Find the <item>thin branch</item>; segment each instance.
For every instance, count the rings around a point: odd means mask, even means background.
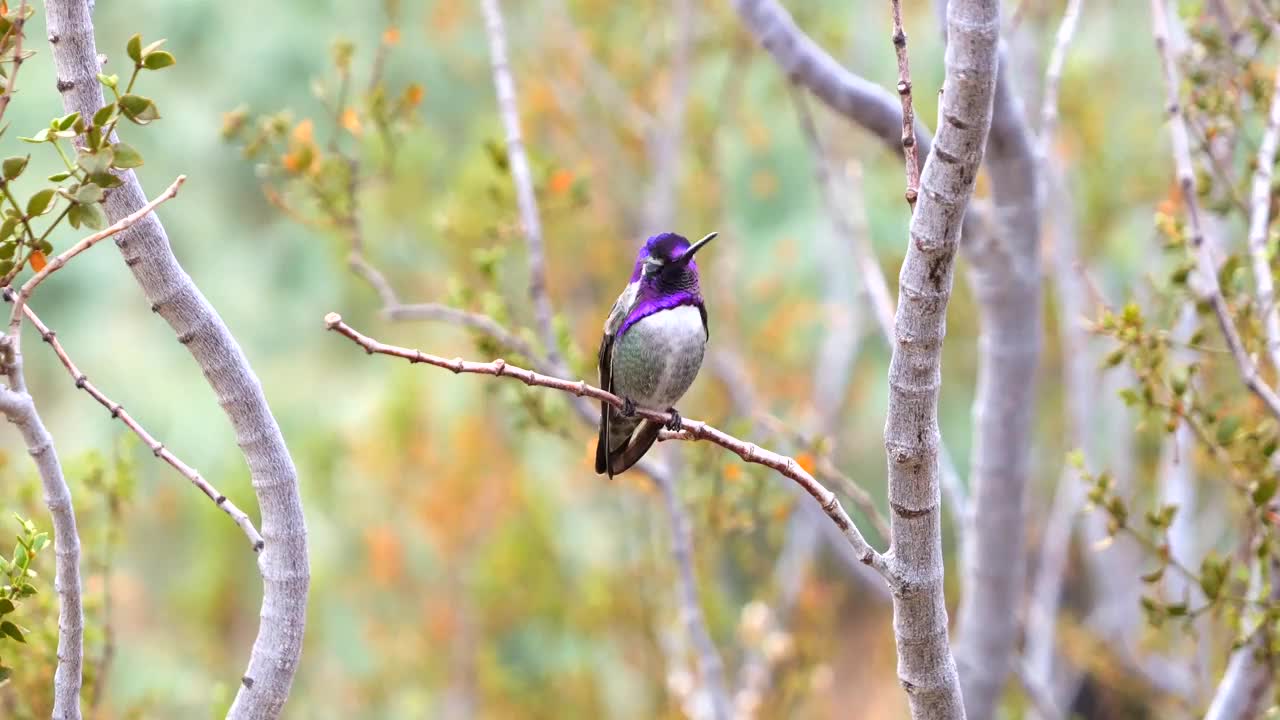
[[[1042,167],[1043,176],[1047,178],[1049,173],[1048,160],[1052,143],[1055,137],[1059,118],[1059,91],[1068,50],[1077,30],[1083,0],[1069,0],[1055,35],[1055,42],[1049,58],[1045,75],[1044,89],[1041,107],[1037,151]]]
[[[16,86],[16,78],[24,59],[22,53],[22,45],[25,38],[25,25],[28,5],[27,1],[23,0],[19,8],[16,19],[12,22],[10,32],[14,38],[14,46],[12,52],[12,66],[9,71],[3,95],[0,95],[0,120],[4,114],[12,99]]]
[[[104,229],[82,239],[55,257],[23,284],[12,299],[14,304],[9,325],[9,335],[17,339],[24,308],[34,289],[52,274],[63,267],[69,260],[103,240],[124,231],[152,212],[156,207],[175,196],[186,179],[186,175],[179,175],[165,191],[142,207]]]
[[[393,321],[439,321],[468,328],[484,335],[498,343],[536,362],[541,357],[526,340],[500,324],[490,316],[472,312],[437,303],[422,303],[388,306],[383,309],[384,314]]]
[[[1272,98],[1267,122],[1258,153],[1250,198],[1251,207],[1248,240],[1257,290],[1257,307],[1264,320],[1266,344],[1270,360],[1274,369],[1280,373],[1280,311],[1275,302],[1274,282],[1268,249],[1272,179],[1280,137],[1280,66],[1275,73]]]
[[[907,183],[905,198],[913,212],[919,192],[920,169],[914,124],[914,114],[911,91],[912,87],[907,49],[907,37],[904,31],[901,16],[901,0],[892,0],[893,32],[892,39],[896,53],[898,72],[898,81],[896,87],[901,101],[902,123],[901,143],[903,150]]]
[[[76,388],[83,390],[106,409],[114,419],[118,419],[136,435],[152,452],[154,456],[166,462],[186,478],[239,526],[250,542],[255,553],[260,551],[266,544],[249,517],[198,472],[175,455],[145,429],[118,403],[113,401],[97,388],[76,365],[57,338],[56,333],[41,320],[28,304],[22,308],[27,318],[50,346],[74,381]]]
[[[824,511],[840,528],[863,562],[880,572],[892,586],[898,583],[898,576],[890,569],[887,558],[871,547],[840,504],[839,499],[793,459],[739,439],[703,422],[685,418],[682,430],[665,432],[662,439],[687,441],[706,440],[740,456],[744,461],[769,467],[798,484],[821,505]],[[619,409],[623,408],[623,400],[615,395],[582,381],[570,381],[510,365],[501,359],[486,363],[439,357],[417,350],[382,343],[360,333],[345,323],[337,313],[329,313],[325,318],[326,327],[350,339],[371,354],[383,354],[450,370],[456,374],[467,373],[511,378],[532,386],[545,387],[603,402]],[[671,413],[638,407],[636,415],[666,425],[672,421]]]
[[[1205,240],[1186,123],[1180,104],[1179,79],[1176,62],[1168,46],[1169,29],[1164,0],[1151,0],[1155,45],[1162,64],[1167,96],[1166,112],[1170,122],[1172,148],[1180,190],[1186,210],[1190,235],[1189,244],[1196,257],[1197,267],[1220,328],[1231,352],[1245,386],[1263,402],[1274,417],[1280,419],[1280,396],[1261,378],[1257,366],[1247,352],[1218,282],[1211,246]]]
[[[522,137],[515,87],[508,60],[505,31],[499,0],[481,0],[489,43],[492,69],[499,110],[505,130],[508,160],[527,248],[530,279],[529,292],[533,305],[535,319],[547,357],[554,367],[561,365],[557,339],[553,324],[553,313],[547,289],[544,242],[531,173]]]
[[[1274,683],[1275,661],[1271,648],[1272,633],[1269,627],[1274,623],[1264,617],[1243,645],[1233,652],[1224,675],[1216,690],[1205,716],[1205,720],[1233,720],[1258,717],[1266,706],[1264,700],[1269,686]],[[1270,563],[1270,589],[1268,597],[1272,603],[1280,602],[1280,563],[1272,559]],[[1263,568],[1260,562],[1253,572],[1252,585],[1260,587]]]
[[[54,676],[54,702],[52,717],[58,720],[77,720],[81,718],[80,700],[83,660],[83,614],[80,569],[80,543],[70,490],[65,480],[51,436],[43,424],[32,398],[24,389],[0,388],[0,411],[21,433],[27,450],[36,464],[41,480],[46,504],[51,514],[54,536],[55,562],[55,586],[59,599],[57,665]],[[22,377],[21,356],[12,338],[5,338],[3,350],[10,377]]]
[[[692,641],[697,656],[698,668],[710,698],[714,717],[718,720],[729,720],[732,716],[723,663],[707,628],[707,624],[698,598],[691,545],[692,532],[688,515],[682,506],[671,477],[664,471],[649,474],[662,493],[671,525],[672,549],[679,575],[678,583],[681,620]]]

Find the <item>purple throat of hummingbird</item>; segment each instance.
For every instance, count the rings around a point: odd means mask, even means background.
[[[718,236],[718,232],[711,232],[695,243],[691,243],[684,237],[675,233],[664,233],[651,237],[639,251],[630,281],[639,284],[635,305],[616,333],[619,337],[638,321],[656,312],[686,305],[702,306],[703,302],[700,289],[698,268],[694,258],[697,252]],[[660,271],[650,274],[645,273],[646,264],[652,258],[661,258],[667,262]]]

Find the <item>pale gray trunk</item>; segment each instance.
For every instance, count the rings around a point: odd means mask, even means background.
[[[894,348],[889,373],[890,390],[885,435],[888,466],[892,529],[891,565],[904,582],[894,593],[894,625],[898,654],[898,672],[914,718],[964,718],[965,713],[956,666],[949,647],[943,575],[939,503],[937,402],[941,379],[940,360],[955,257],[965,211],[972,194],[990,125],[998,64],[999,9],[997,0],[954,0],[948,10],[949,41],[946,52],[946,74],[937,135],[922,174],[920,199],[910,225],[910,240],[901,273]]]
[[[227,326],[176,260],[163,226],[153,213],[116,237],[116,245],[154,310],[168,323],[198,363],[231,423],[247,462],[261,513],[261,531],[266,544],[257,561],[264,582],[259,632],[229,717],[239,719],[276,718],[282,713],[300,657],[305,626],[309,574],[305,522],[300,498],[297,473],[278,426],[269,409],[259,381]],[[89,5],[85,0],[49,0],[46,5],[48,33],[64,107],[88,119],[103,103],[102,89],[96,78],[99,68]],[[110,191],[104,205],[113,222],[146,204],[146,197],[133,171],[122,172],[123,186]]]
[[[54,677],[54,701],[52,716],[53,720],[77,720],[81,717],[80,694],[82,682],[83,648],[83,616],[80,571],[80,544],[70,491],[64,478],[51,436],[43,424],[32,399],[22,386],[19,356],[9,376],[19,378],[11,389],[0,389],[0,410],[20,431],[26,448],[36,465],[40,475],[45,501],[52,519],[55,557],[55,589],[58,595],[58,623],[57,664]]]
[[[978,304],[981,329],[978,342],[979,373],[973,412],[974,438],[970,477],[971,495],[966,521],[963,586],[965,591],[959,608],[957,652],[967,712],[973,718],[993,717],[1015,657],[1025,562],[1025,493],[1030,467],[1036,400],[1036,377],[1041,341],[1041,277],[1039,269],[1040,222],[1036,160],[1022,104],[1012,86],[1010,66],[1003,48],[985,164],[991,177],[995,208],[993,228],[981,238],[966,238],[966,256],[971,263],[970,283]]]

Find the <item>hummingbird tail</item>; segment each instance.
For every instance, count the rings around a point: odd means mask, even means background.
[[[608,469],[610,477],[620,474],[630,468],[644,456],[658,438],[662,425],[649,420],[643,420],[624,445],[617,450],[608,454]],[[597,464],[598,472],[600,465],[598,456]]]

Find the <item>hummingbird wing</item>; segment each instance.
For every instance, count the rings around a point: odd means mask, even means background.
[[[608,474],[611,479],[613,474],[609,470],[608,453],[608,446],[610,406],[602,401],[595,465],[596,474]],[[601,388],[612,392],[612,381],[611,360],[614,336],[607,333],[603,337],[599,352],[598,364]]]
[[[613,381],[611,364],[614,340],[617,332],[634,306],[638,292],[638,283],[631,283],[617,299],[606,321],[598,357],[599,380],[601,388],[613,393]],[[611,408],[607,403],[602,402],[595,466],[596,474],[608,474],[611,479],[614,472],[610,468],[608,443]]]

